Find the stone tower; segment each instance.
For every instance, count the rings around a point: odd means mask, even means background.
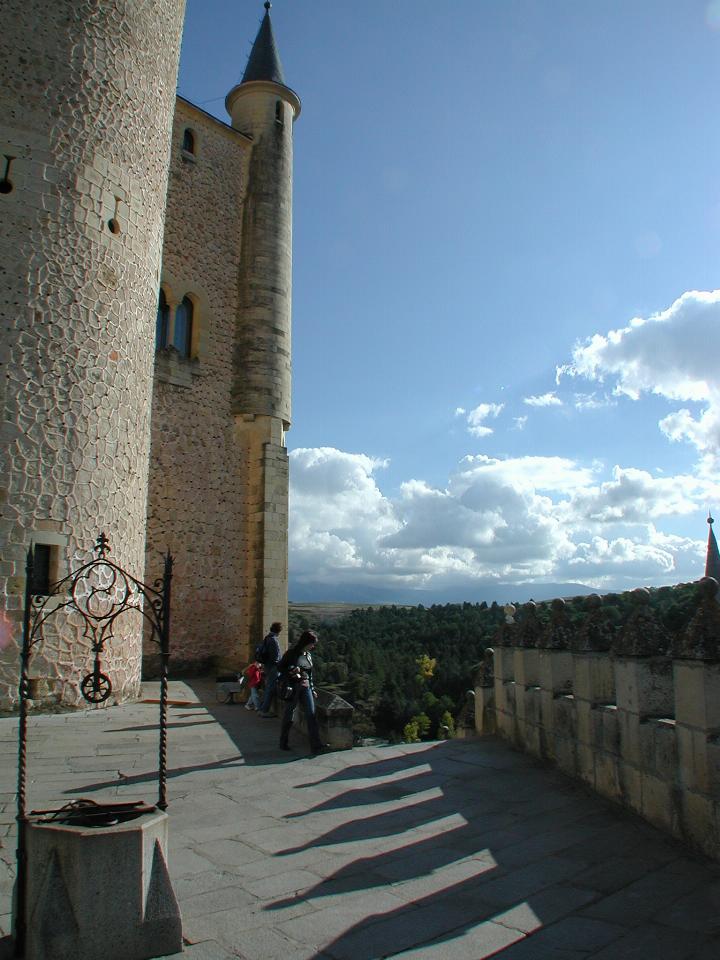
[[[248,565],[245,577],[259,588],[250,596],[246,615],[251,639],[260,636],[273,620],[285,621],[287,613],[287,521],[288,461],[284,435],[290,427],[291,409],[291,340],[293,124],[300,112],[300,98],[286,85],[270,19],[270,2],[265,2],[265,13],[241,82],[229,92],[225,102],[234,128],[252,138],[247,191],[243,216],[243,255],[239,279],[239,305],[236,344],[235,380],[232,390],[232,407],[236,420],[236,433],[246,474]]]
[[[709,526],[707,548],[706,552],[705,577],[712,577],[720,582],[720,555],[716,538],[712,527],[714,520],[709,512],[707,520]]]
[[[113,558],[137,577],[143,573],[155,325],[172,117],[185,0],[4,0],[0,66],[0,257],[2,354],[0,449],[3,457],[0,532],[0,700],[11,703],[16,693],[20,610],[24,585],[24,558],[31,541],[41,546],[51,580],[65,575],[104,530],[113,546]],[[43,650],[42,670],[49,696],[70,704],[78,700],[77,680],[89,662],[87,644],[59,636]],[[131,626],[108,651],[102,668],[110,675],[117,700],[137,694],[140,678],[140,623]]]

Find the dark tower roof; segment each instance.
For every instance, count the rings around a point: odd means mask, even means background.
[[[241,83],[256,81],[270,81],[280,84],[285,85],[283,70],[274,36],[269,10],[271,6],[270,1],[266,0],[265,5],[265,14],[253,45]]]
[[[720,582],[720,553],[718,549],[717,541],[712,528],[714,521],[711,515],[708,515],[709,532],[707,548],[705,572],[705,577],[712,577]]]

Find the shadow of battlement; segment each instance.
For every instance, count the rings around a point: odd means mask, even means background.
[[[352,749],[310,759],[300,737],[291,756],[277,750],[278,720],[264,720],[239,705],[216,704],[212,682],[171,683],[169,717],[169,869],[182,912],[186,946],[182,957],[244,958],[262,960],[286,956],[340,960],[501,957],[505,960],[662,958],[716,960],[720,953],[720,870],[636,818],[590,794],[587,789],[493,738]],[[31,717],[29,805],[34,806],[81,797],[152,800],[157,768],[156,704],[147,702],[77,715]],[[2,820],[0,931],[8,933],[14,856],[13,778],[16,720],[0,720]],[[154,688],[146,686],[146,700],[153,701]]]

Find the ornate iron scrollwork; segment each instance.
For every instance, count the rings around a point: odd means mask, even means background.
[[[34,558],[32,546],[28,551],[19,690],[20,711],[17,808],[18,836],[17,854],[16,943],[24,943],[25,911],[27,749],[28,705],[30,690],[29,670],[33,649],[44,640],[44,629],[50,620],[65,610],[73,630],[80,631],[87,642],[93,657],[93,669],[79,683],[80,693],[87,702],[98,705],[107,701],[112,692],[112,680],[101,670],[101,656],[106,646],[115,639],[114,631],[120,617],[129,612],[140,613],[147,628],[146,638],[158,644],[161,656],[160,723],[158,775],[159,794],[157,808],[167,810],[167,725],[170,601],[173,560],[169,552],[165,555],[163,576],[148,586],[110,560],[111,546],[105,534],[100,533],[93,549],[95,556],[53,585],[47,595],[34,595],[32,591],[34,580]]]

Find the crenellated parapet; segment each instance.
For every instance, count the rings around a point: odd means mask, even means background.
[[[519,748],[557,765],[563,772],[580,779],[606,797],[632,809],[651,822],[713,857],[720,857],[720,611],[717,580],[705,578],[696,585],[690,611],[682,625],[669,626],[674,617],[666,614],[675,597],[664,593],[664,614],[659,613],[651,591],[640,589],[618,597],[590,596],[584,602],[583,615],[573,621],[564,600],[509,610],[476,675],[476,726],[478,733],[498,733]],[[687,585],[677,589],[678,598],[686,605]]]

